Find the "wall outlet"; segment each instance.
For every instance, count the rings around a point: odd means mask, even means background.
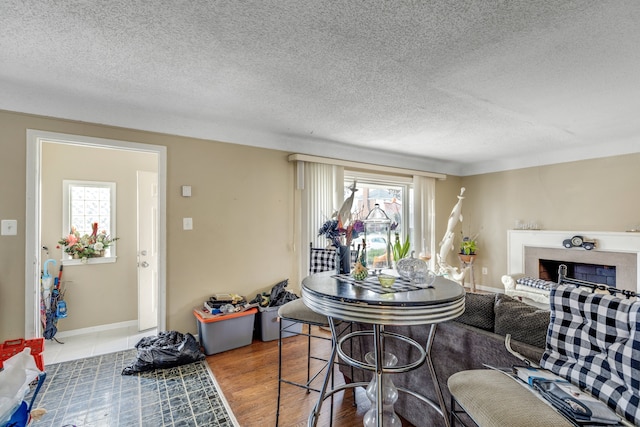
[[[482,275],[488,275],[488,268],[486,267],[482,267]]]

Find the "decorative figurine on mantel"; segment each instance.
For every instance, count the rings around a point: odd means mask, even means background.
[[[577,235],[569,239],[563,240],[563,246],[566,248],[581,247],[587,250],[591,250],[595,248],[596,244],[596,241],[592,239],[585,239],[583,236]]]
[[[440,244],[440,250],[436,260],[437,262],[437,266],[436,270],[438,275],[445,275],[457,282],[462,284],[468,268],[459,269],[448,264],[447,259],[448,253],[454,249],[454,229],[458,221],[463,222],[462,209],[462,201],[464,198],[465,187],[462,187],[460,193],[457,197],[458,201],[453,208],[448,220],[447,230]]]

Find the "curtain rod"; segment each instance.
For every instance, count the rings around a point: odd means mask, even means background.
[[[434,178],[440,180],[445,180],[447,175],[437,173],[415,170],[365,163],[343,160],[316,156],[301,154],[291,154],[288,158],[289,161],[301,161],[326,164],[347,167],[371,170],[381,172],[385,172],[409,176],[414,176],[414,175]]]

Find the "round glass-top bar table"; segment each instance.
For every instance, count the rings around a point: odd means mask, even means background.
[[[333,272],[323,272],[306,277],[302,283],[302,297],[305,304],[311,309],[328,317],[333,339],[333,345],[329,361],[333,361],[337,353],[343,361],[352,366],[375,372],[375,398],[377,414],[375,420],[377,427],[381,427],[383,419],[383,374],[389,373],[406,372],[416,368],[426,362],[433,380],[439,403],[437,403],[413,391],[401,388],[397,389],[409,394],[427,403],[443,416],[447,427],[449,422],[444,401],[430,356],[430,351],[436,331],[436,324],[457,318],[464,312],[465,302],[465,292],[463,287],[457,283],[442,277],[437,277],[433,284],[426,288],[411,284],[396,284],[388,290],[380,286],[375,278],[369,278],[364,282],[358,282],[347,276],[337,275]],[[384,339],[399,339],[420,350],[419,359],[401,366],[385,366]],[[375,364],[356,360],[342,352],[342,344],[355,337],[369,334],[373,339]],[[384,325],[405,325],[432,324],[424,346],[407,337],[384,331]],[[332,369],[328,369],[326,374],[318,402],[309,417],[309,426],[315,426],[324,400],[337,391],[360,386],[367,387],[370,383],[349,383],[327,391],[327,386]],[[335,324],[337,320],[366,323],[372,325],[372,330],[352,332],[338,339]]]

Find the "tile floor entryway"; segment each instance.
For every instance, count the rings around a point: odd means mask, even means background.
[[[115,329],[113,329],[86,334],[65,336],[55,336],[62,344],[58,343],[54,340],[45,340],[44,360],[46,365],[58,363],[101,355],[134,348],[135,344],[142,338],[148,336],[157,336],[157,330],[153,329],[141,332],[137,330],[137,326],[132,326]]]
[[[121,351],[47,366],[47,376],[36,400],[36,406],[47,411],[40,420],[32,422],[33,427],[123,427],[141,426],[160,427],[232,427],[238,425],[215,381],[205,361],[187,364],[167,369],[152,370],[132,375],[122,375],[123,370],[136,360],[136,349]]]

